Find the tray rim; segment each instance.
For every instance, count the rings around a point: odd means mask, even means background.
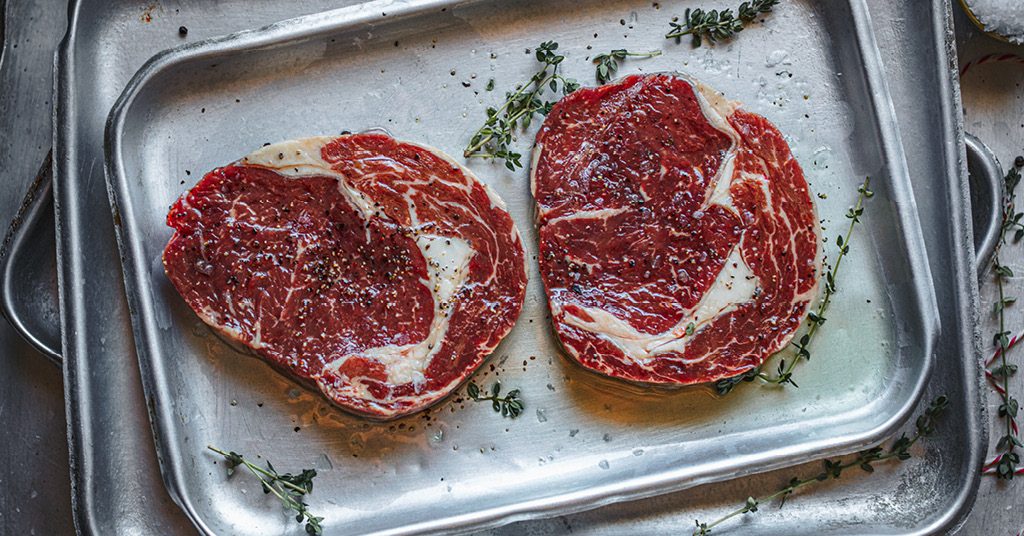
[[[874,444],[888,436],[906,421],[922,396],[934,366],[934,347],[939,327],[938,309],[918,215],[893,105],[882,69],[880,56],[865,0],[847,0],[854,22],[857,47],[863,61],[863,75],[879,135],[881,160],[893,181],[890,185],[909,265],[917,308],[922,314],[924,364],[901,408],[872,430],[808,443],[752,470],[739,469],[743,464],[724,465],[695,477],[683,471],[668,471],[629,480],[630,486],[608,484],[582,491],[494,507],[436,521],[425,521],[386,531],[390,533],[413,533],[443,529],[476,530],[528,519],[588,510],[618,501],[638,499],[712,482],[793,465],[810,456],[817,457],[845,453]],[[149,411],[164,483],[173,498],[202,533],[213,534],[195,508],[185,486],[181,467],[168,461],[175,458],[176,441],[163,442],[163,438],[177,438],[168,409],[171,398],[159,372],[152,370],[148,351],[155,342],[147,333],[151,319],[142,318],[139,293],[148,294],[144,271],[131,262],[140,258],[140,245],[134,241],[131,226],[121,224],[122,216],[134,208],[120,199],[128,192],[118,133],[138,92],[160,72],[186,62],[332,34],[360,24],[379,21],[381,8],[386,8],[390,20],[419,14],[433,8],[468,5],[486,0],[410,0],[403,2],[378,0],[288,19],[254,29],[245,30],[168,49],[153,56],[133,76],[113,106],[106,122],[104,145],[106,181],[122,263],[126,294],[144,387],[150,402]]]
[[[986,402],[987,381],[983,372],[985,359],[981,347],[980,317],[981,313],[980,290],[976,282],[979,272],[979,263],[974,246],[972,217],[965,142],[966,132],[963,114],[952,0],[932,0],[932,25],[935,42],[942,47],[938,52],[941,68],[945,69],[944,75],[939,77],[939,86],[944,149],[950,198],[960,200],[948,202],[953,210],[950,234],[960,237],[962,247],[953,249],[954,273],[966,268],[967,274],[960,274],[954,292],[965,303],[959,308],[961,339],[961,362],[964,370],[965,418],[970,437],[977,439],[966,445],[968,463],[963,485],[955,495],[953,502],[943,515],[917,530],[915,534],[937,534],[941,532],[955,532],[961,527],[975,507],[981,476],[981,468],[984,463],[990,437],[989,414]]]
[[[85,367],[86,359],[78,359],[78,348],[87,348],[82,317],[80,294],[71,292],[69,285],[80,271],[77,252],[80,246],[76,241],[67,241],[74,234],[63,232],[65,227],[73,228],[80,219],[77,210],[72,210],[80,197],[74,194],[78,186],[76,180],[61,181],[61,170],[68,170],[70,176],[75,176],[77,169],[73,164],[77,155],[73,148],[77,146],[74,129],[61,129],[65,116],[73,113],[73,99],[69,98],[74,77],[74,50],[72,44],[75,39],[82,0],[73,0],[68,7],[66,32],[54,55],[53,66],[53,109],[52,113],[53,175],[52,191],[54,198],[56,245],[61,341],[63,353],[62,370],[64,384],[69,456],[72,517],[76,533],[101,534],[93,522],[93,517],[84,515],[92,501],[90,486],[84,484],[92,470],[91,466],[82,463],[77,453],[92,444],[92,432],[88,427],[76,427],[75,423],[88,422],[89,404],[76,404],[79,383],[84,383],[88,377]]]

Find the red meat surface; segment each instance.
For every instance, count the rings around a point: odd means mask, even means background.
[[[211,171],[172,206],[166,221],[175,231],[162,256],[166,273],[187,304],[211,327],[248,348],[279,370],[316,389],[337,406],[358,414],[386,420],[421,410],[453,391],[475,370],[512,328],[522,305],[527,281],[521,239],[502,202],[465,169],[433,150],[375,133],[303,140],[299,147],[286,143],[264,148],[237,163]]]
[[[712,382],[748,371],[785,346],[803,321],[817,292],[820,263],[820,237],[813,203],[805,177],[780,132],[762,116],[740,110],[710,90],[676,75],[631,76],[611,85],[577,90],[554,106],[538,134],[531,183],[537,207],[541,271],[558,337],[569,355],[585,367],[610,376],[636,382],[679,385]]]

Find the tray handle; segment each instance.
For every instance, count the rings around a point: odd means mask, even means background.
[[[979,278],[984,276],[998,240],[1001,222],[1004,189],[1003,184],[1003,170],[994,153],[982,142],[970,133],[965,133],[965,141],[975,250]]]
[[[56,364],[62,363],[61,340],[56,275],[57,271],[55,225],[52,190],[52,152],[47,155],[18,210],[0,247],[0,311],[22,338]]]

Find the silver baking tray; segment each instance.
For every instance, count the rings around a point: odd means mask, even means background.
[[[71,4],[68,33],[58,52],[56,69],[54,193],[57,199],[58,240],[67,412],[75,525],[81,534],[192,534],[191,524],[164,492],[153,447],[129,323],[115,240],[103,184],[103,129],[108,110],[134,72],[155,52],[182,42],[177,27],[188,25],[188,40],[196,40],[340,5],[336,0],[235,0],[227,2],[162,1],[151,20],[142,20],[147,7],[133,0],[77,0]],[[978,296],[974,283],[968,198],[963,159],[963,130],[948,0],[868,0],[900,126],[904,133],[927,133],[905,147],[939,299],[943,330],[935,347],[936,366],[924,398],[946,393],[951,400],[950,426],[941,426],[933,440],[922,444],[921,458],[872,474],[844,473],[842,485],[821,487],[780,509],[764,509],[755,516],[745,516],[722,530],[738,534],[929,534],[954,532],[972,505],[987,438],[979,365]],[[678,534],[696,519],[731,511],[738,498],[770,490],[797,474],[814,474],[821,462],[703,486],[640,501],[623,502],[579,514],[515,523],[487,534],[599,533],[604,534]],[[910,10],[921,15],[918,24],[902,24]],[[25,184],[39,163],[26,164]],[[689,70],[703,78],[704,64]],[[922,94],[921,87],[939,88]]]
[[[136,342],[165,480],[172,495],[203,532],[261,533],[297,527],[258,494],[232,494],[204,445],[212,444],[319,469],[317,513],[328,519],[328,530],[401,533],[487,526],[519,519],[576,511],[796,463],[810,456],[849,452],[880,440],[900,425],[915,405],[930,371],[938,316],[907,172],[864,3],[794,3],[781,6],[770,23],[717,50],[672,45],[660,38],[666,19],[691,3],[603,2],[461,2],[372,2],[185,46],[156,56],[136,74],[112,110],[107,130],[107,172]],[[674,392],[635,392],[580,370],[562,360],[549,330],[541,285],[534,266],[526,306],[517,326],[476,380],[521,387],[529,407],[527,417],[511,422],[456,397],[427,414],[385,424],[370,423],[339,412],[252,359],[235,353],[206,331],[165,280],[158,256],[170,233],[162,224],[166,207],[205,170],[233,160],[268,141],[376,127],[458,154],[483,113],[501,94],[482,90],[491,77],[500,89],[528,76],[534,66],[529,47],[556,37],[566,55],[565,73],[587,82],[594,80],[589,55],[609,48],[667,49],[662,58],[626,64],[623,71],[686,70],[691,63],[703,67],[701,79],[773,120],[788,136],[816,191],[826,194],[817,207],[831,236],[837,232],[862,176],[872,175],[876,194],[826,329],[817,343],[814,360],[800,368],[799,391],[746,386],[723,401],[701,388]],[[471,163],[477,173],[506,199],[532,256],[535,242],[527,180],[495,165]]]

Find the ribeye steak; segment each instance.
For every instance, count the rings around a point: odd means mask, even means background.
[[[609,85],[578,90],[555,104],[538,134],[531,176],[538,217],[541,271],[558,336],[570,356],[589,369],[634,382],[678,385],[710,382],[748,371],[788,344],[816,297],[820,267],[820,230],[805,176],[779,131],[763,117],[742,110],[707,87],[676,75],[631,76]]]
[[[522,306],[526,284],[525,258],[520,236],[501,199],[465,169],[438,151],[376,133],[303,139],[266,146],[235,163],[210,172],[172,206],[166,221],[175,231],[162,256],[166,273],[187,304],[208,324],[227,337],[246,346],[281,371],[313,386],[339,407],[372,418],[389,419],[420,410],[448,394],[473,372],[511,329]]]

